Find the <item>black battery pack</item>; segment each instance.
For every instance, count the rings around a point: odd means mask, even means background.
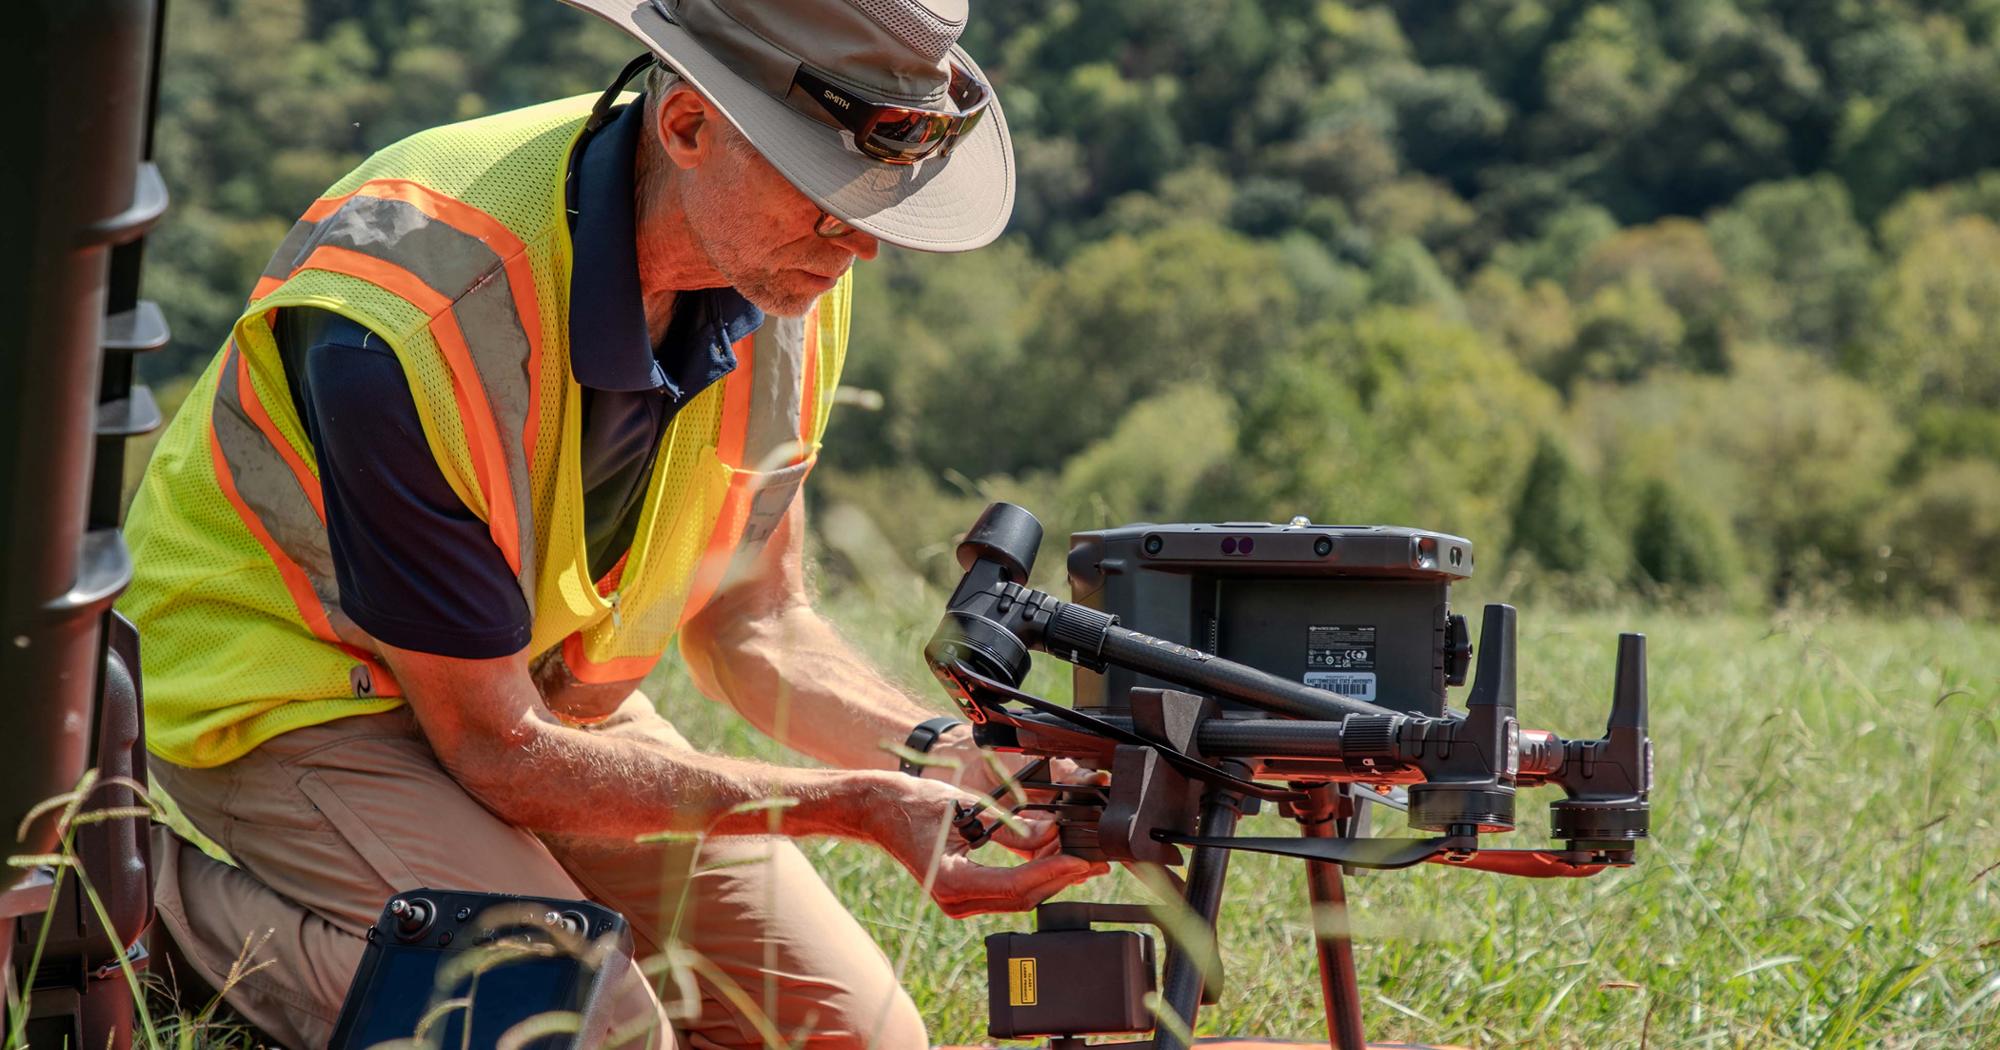
[[[997,1039],[1069,1035],[1077,1033],[1113,1034],[1151,1031],[1155,1022],[1144,1000],[1155,988],[1155,957],[1152,936],[1134,931],[1065,930],[1030,933],[1001,933],[986,937],[989,1001],[989,1035]]]
[[[1281,678],[1408,713],[1440,718],[1445,710],[1447,686],[1463,684],[1471,650],[1463,619],[1448,611],[1449,586],[1473,572],[1472,545],[1462,537],[1405,527],[1315,525],[1301,518],[1289,524],[1142,524],[1073,534],[1067,565],[1073,602],[1112,615],[1126,628],[1245,664]],[[1099,714],[1126,714],[1132,689],[1173,684],[1113,665],[1099,673],[1079,664],[1074,673],[1075,708]],[[1224,701],[1224,717],[1266,717],[1248,705]]]

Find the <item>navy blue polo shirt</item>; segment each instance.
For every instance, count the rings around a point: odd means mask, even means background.
[[[496,658],[520,651],[531,640],[531,614],[514,576],[487,529],[448,485],[426,442],[402,367],[385,341],[350,319],[316,309],[280,310],[274,329],[295,405],[317,457],[341,610],[370,635],[398,648],[460,658]],[[666,337],[654,347],[647,329],[636,261],[633,166],[644,107],[632,104],[587,139],[573,155],[566,186],[574,252],[569,315],[571,371],[582,389],[581,458],[586,544],[592,575],[602,578],[629,549],[662,435],[677,409],[737,366],[731,345],[761,325],[764,314],[731,288],[678,293]]]

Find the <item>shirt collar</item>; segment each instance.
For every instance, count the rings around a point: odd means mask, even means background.
[[[634,160],[643,124],[643,105],[625,105],[621,113],[585,139],[573,159],[567,183],[568,210],[572,222],[574,257],[570,295],[570,345],[572,374],[580,384],[598,390],[628,392],[662,390],[678,405],[737,367],[732,344],[762,326],[763,312],[730,287],[679,293],[667,336],[656,351],[649,338],[637,271]]]

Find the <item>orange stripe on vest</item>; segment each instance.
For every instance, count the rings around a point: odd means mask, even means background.
[[[725,382],[721,428],[717,442],[718,457],[732,467],[750,466],[743,463],[749,425],[753,383],[751,379],[754,369],[754,334],[738,340],[732,347],[738,361],[735,371]]]
[[[681,627],[711,600],[725,577],[751,509],[753,493],[744,475],[732,475],[717,521],[696,568],[680,616]],[[718,458],[732,467],[745,468],[744,459],[751,409],[754,363],[754,336],[745,336],[733,346],[738,360],[737,371],[725,388],[723,414],[717,448]]]
[[[582,632],[574,632],[565,639],[562,646],[564,663],[571,675],[579,681],[588,684],[605,684],[642,679],[650,673],[663,654],[642,655],[592,663],[586,655]]]
[[[816,426],[818,391],[819,326],[817,305],[808,312],[805,321],[804,361],[799,429],[803,455],[810,453]]]

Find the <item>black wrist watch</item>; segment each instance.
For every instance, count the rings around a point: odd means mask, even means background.
[[[928,720],[915,727],[904,742],[905,749],[919,753],[928,753],[942,735],[954,727],[967,724],[961,719],[951,716],[940,716]],[[899,768],[902,773],[921,778],[926,767],[913,762],[907,757],[899,756]]]

